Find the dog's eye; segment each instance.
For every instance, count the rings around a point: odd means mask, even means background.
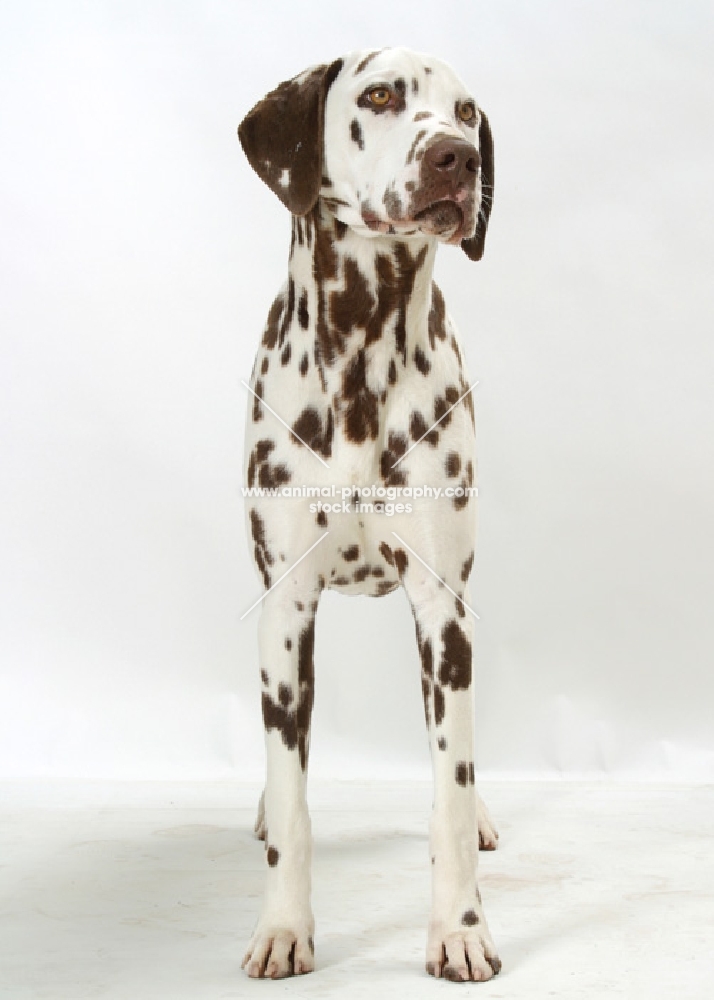
[[[457,112],[458,118],[465,123],[473,123],[476,116],[476,111],[474,103],[469,101],[467,102],[459,102]]]
[[[367,98],[370,103],[377,107],[385,107],[389,102],[392,96],[390,91],[387,87],[381,86],[377,86],[368,91]]]

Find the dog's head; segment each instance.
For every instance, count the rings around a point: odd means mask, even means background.
[[[447,243],[460,244],[472,260],[481,259],[492,202],[494,175],[493,145],[488,120],[453,71],[441,61],[400,48],[354,53],[329,65],[317,66],[278,86],[251,110],[238,128],[239,136],[250,164],[293,214],[305,216],[322,196],[327,207],[342,222],[365,235],[388,234],[405,239],[426,235]]]

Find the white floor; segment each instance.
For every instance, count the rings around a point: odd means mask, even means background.
[[[489,984],[458,985],[428,978],[422,968],[429,897],[429,864],[426,831],[431,792],[427,785],[338,785],[313,788],[310,794],[315,840],[314,897],[317,972],[309,976],[277,982],[248,980],[240,969],[242,953],[258,911],[264,864],[263,846],[251,837],[258,788],[217,785],[0,786],[0,998],[11,1000],[82,1000],[97,997],[127,1000],[210,1000],[261,997],[418,998],[467,993],[482,998],[600,998],[709,1000],[714,994],[714,788],[545,783],[482,785],[482,791],[501,828],[500,850],[481,856],[481,887],[490,925],[504,964],[502,974]]]

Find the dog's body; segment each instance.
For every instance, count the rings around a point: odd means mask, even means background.
[[[430,840],[433,870],[433,902],[427,948],[427,971],[454,979],[489,979],[500,967],[485,921],[476,882],[478,846],[495,848],[496,834],[475,792],[471,676],[472,621],[467,590],[475,536],[473,405],[457,336],[431,275],[438,240],[461,245],[474,260],[481,257],[493,184],[493,157],[488,123],[450,69],[441,63],[401,49],[356,54],[302,74],[264,98],[245,119],[238,132],[251,164],[294,214],[288,281],[273,305],[254,368],[247,436],[247,486],[281,490],[283,486],[335,487],[337,513],[318,508],[314,498],[250,497],[248,513],[256,563],[266,587],[259,628],[263,710],[268,758],[267,783],[256,828],[266,840],[267,888],[262,913],[244,962],[250,976],[285,976],[314,968],[310,898],[310,827],[305,791],[313,681],[314,617],[322,589],[379,596],[403,584],[414,612],[435,781]],[[346,511],[341,490],[374,485],[388,487],[441,487],[442,498],[403,498],[409,513],[380,514],[378,496],[363,497]]]

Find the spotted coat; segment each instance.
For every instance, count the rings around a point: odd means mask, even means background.
[[[476,887],[477,846],[495,847],[496,833],[474,789],[473,716],[471,702],[473,617],[466,611],[475,537],[474,409],[459,337],[432,274],[438,243],[460,246],[473,261],[482,256],[493,191],[493,148],[488,120],[467,89],[445,63],[401,48],[357,53],[304,72],[261,99],[240,125],[239,135],[250,164],[293,215],[287,280],[269,311],[253,370],[246,438],[246,486],[276,494],[249,497],[247,514],[254,561],[266,591],[259,627],[263,714],[268,752],[268,778],[256,828],[267,844],[266,897],[244,964],[250,976],[278,976],[312,970],[314,923],[310,906],[310,834],[304,794],[314,680],[313,656],[315,613],[323,589],[378,597],[404,586],[414,614],[436,789],[431,827],[434,897],[427,946],[426,970],[449,979],[488,979],[500,969]],[[346,509],[341,491],[374,484],[393,489],[427,485],[451,489],[448,498],[404,497],[404,510],[379,508],[379,497],[350,498]],[[340,509],[326,511],[313,492],[335,488]],[[291,487],[310,487],[312,498],[283,495]]]

